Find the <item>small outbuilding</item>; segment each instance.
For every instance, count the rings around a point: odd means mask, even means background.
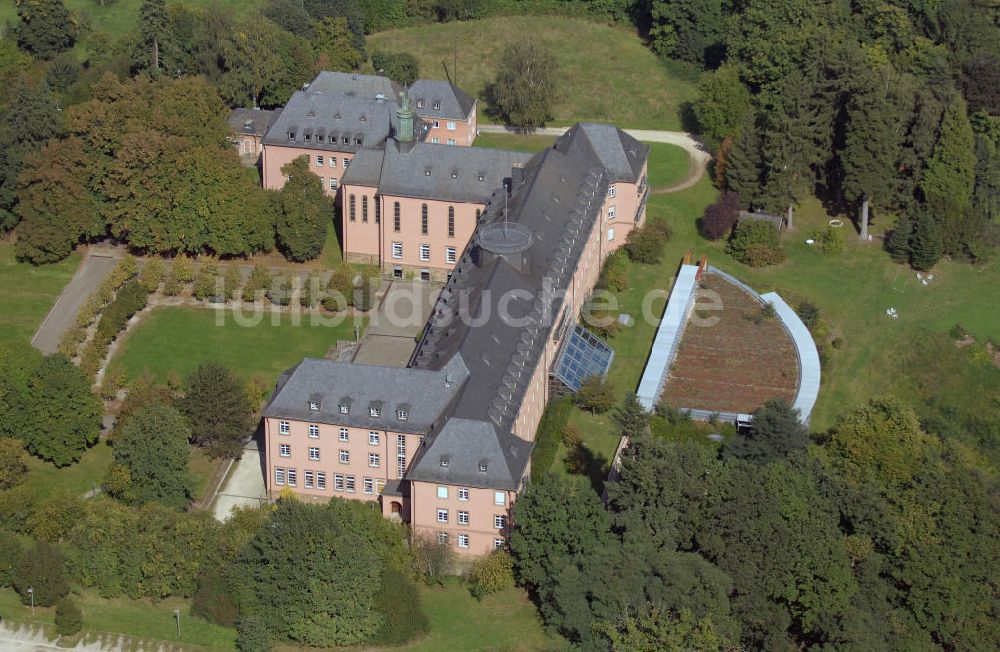
[[[247,165],[255,165],[262,151],[261,140],[277,116],[280,110],[272,110],[237,108],[230,112],[227,122],[231,131],[230,140],[236,147],[242,161]]]

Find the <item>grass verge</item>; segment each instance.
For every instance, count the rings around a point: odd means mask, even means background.
[[[17,261],[13,242],[0,242],[0,341],[29,341],[63,289],[75,272],[81,260],[80,252],[75,252],[65,260],[50,265],[36,266]]]

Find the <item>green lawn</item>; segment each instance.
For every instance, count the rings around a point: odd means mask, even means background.
[[[354,340],[354,322],[348,318],[335,327],[310,323],[310,314],[301,315],[301,325],[293,325],[289,313],[274,313],[279,322],[275,326],[267,313],[256,326],[237,325],[232,311],[185,307],[157,307],[129,335],[110,366],[114,369],[124,365],[130,380],[147,371],[163,381],[172,370],[184,377],[202,362],[213,361],[229,367],[245,378],[260,375],[269,383],[285,370],[299,362],[304,357],[321,357],[340,340]]]
[[[190,602],[186,600],[170,599],[157,602],[119,598],[113,599],[100,598],[94,591],[85,590],[74,596],[83,614],[84,629],[87,634],[107,635],[111,637],[121,634],[141,639],[153,639],[145,642],[161,641],[184,644],[186,649],[235,649],[235,631],[189,616]],[[41,624],[51,624],[54,620],[54,608],[37,608],[34,618],[29,608],[22,605],[18,596],[12,589],[0,589],[0,619]],[[174,609],[180,609],[181,634],[178,639]]]
[[[28,462],[29,470],[24,484],[31,488],[38,504],[57,496],[81,496],[103,480],[106,471],[112,460],[112,449],[105,441],[101,441],[85,452],[80,461],[72,466],[57,468],[51,464],[30,456]]]
[[[498,149],[534,153],[551,146],[555,141],[557,137],[536,134],[526,135],[511,133],[483,133],[477,136],[473,145],[477,147]]]
[[[494,78],[496,61],[508,41],[516,36],[528,35],[551,47],[559,69],[559,96],[553,107],[553,125],[566,125],[581,120],[612,122],[627,127],[677,130],[681,128],[681,108],[695,97],[698,72],[685,66],[658,58],[633,31],[623,26],[614,27],[587,20],[555,16],[506,16],[479,20],[423,25],[375,34],[368,38],[368,51],[407,51],[418,58],[421,77],[440,79],[446,78],[442,62],[451,67],[457,46],[458,68],[457,85],[482,101],[488,83]],[[479,106],[481,118],[486,103],[481,101]]]
[[[424,587],[421,592],[423,607],[431,621],[431,632],[427,637],[411,645],[396,649],[433,652],[449,650],[503,650],[516,651],[563,650],[568,648],[564,641],[547,636],[533,605],[522,590],[512,589],[486,597],[481,603],[472,597],[467,587],[455,578],[440,587]]]
[[[0,341],[19,340],[25,342],[29,341],[80,263],[81,257],[76,251],[65,260],[51,265],[36,266],[16,261],[13,242],[0,242]]]

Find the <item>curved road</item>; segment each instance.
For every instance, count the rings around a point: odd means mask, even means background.
[[[705,173],[706,167],[711,158],[711,154],[705,150],[703,144],[692,134],[684,132],[636,129],[623,129],[626,133],[643,142],[670,144],[681,147],[687,151],[691,159],[691,170],[688,176],[677,183],[666,188],[652,189],[654,193],[676,192],[690,187],[696,184]],[[515,129],[499,125],[479,125],[478,129],[480,133],[495,133],[517,135],[523,135]],[[558,137],[567,131],[569,127],[544,127],[532,131],[530,135],[541,135]]]

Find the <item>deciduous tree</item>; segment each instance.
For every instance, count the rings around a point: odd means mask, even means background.
[[[753,412],[751,425],[747,434],[740,434],[728,441],[723,451],[724,456],[751,461],[761,465],[799,452],[803,452],[809,443],[808,429],[802,424],[798,410],[794,408],[784,399],[772,399]]]
[[[326,197],[319,179],[309,170],[308,157],[301,157],[282,167],[282,172],[288,179],[278,195],[277,237],[279,246],[284,254],[289,260],[300,262],[315,258],[321,253],[333,215],[332,202]]]
[[[18,593],[23,604],[27,605],[32,603],[36,606],[47,607],[53,606],[69,592],[69,585],[65,569],[65,557],[55,546],[44,541],[39,541],[30,549],[25,550],[13,572],[12,585]]]
[[[115,486],[113,491],[128,502],[141,503],[156,501],[175,508],[186,507],[191,496],[191,480],[188,470],[190,429],[182,416],[175,408],[157,404],[150,404],[132,416],[126,426],[116,433],[114,448],[115,463],[127,472],[127,484]]]
[[[32,426],[23,433],[27,450],[34,455],[61,467],[77,462],[87,448],[97,441],[100,429],[102,410],[100,399],[91,392],[89,379],[64,355],[57,353],[44,358],[28,382],[29,401],[26,412],[27,417]]]
[[[503,119],[510,125],[528,131],[544,125],[552,116],[552,107],[556,97],[558,71],[552,53],[539,42],[522,37],[507,44],[498,61],[495,79],[491,89],[493,102]]]
[[[364,60],[363,54],[355,48],[352,42],[352,35],[348,27],[346,18],[341,17],[326,17],[314,25],[312,41],[313,48],[318,58],[318,64],[323,70],[344,71],[355,70]]]

